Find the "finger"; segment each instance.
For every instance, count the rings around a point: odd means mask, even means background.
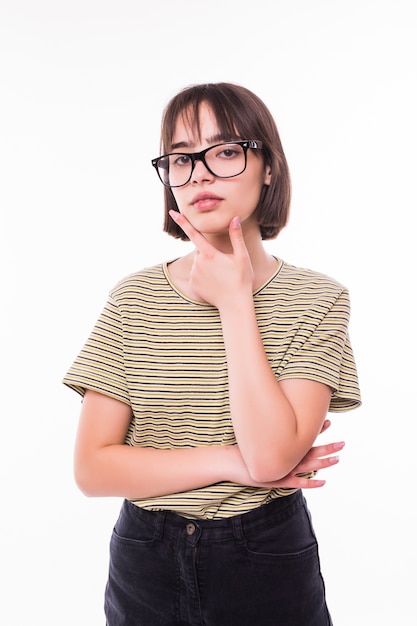
[[[324,480],[310,479],[299,479],[302,483],[299,488],[304,489],[310,489],[323,487],[326,483],[326,481]]]
[[[315,459],[306,461],[299,464],[294,470],[296,475],[309,472],[322,470],[338,464],[341,459],[337,456],[329,456],[331,457],[319,458]]]
[[[326,419],[323,424],[322,428],[319,434],[321,434],[325,432],[331,425],[331,421],[328,419]]]
[[[234,253],[243,254],[247,255],[248,254],[242,231],[240,219],[237,215],[231,221],[229,227],[229,235],[232,245]]]
[[[174,221],[184,232],[199,251],[203,253],[212,253],[214,249],[211,245],[200,232],[193,227],[186,217],[177,211],[171,210],[170,209],[169,213],[171,217]]]
[[[333,442],[331,443],[312,447],[306,455],[303,460],[304,461],[311,459],[318,458],[330,455],[340,451],[344,448],[345,444],[344,442]]]
[[[275,486],[283,489],[287,488],[290,489],[307,489],[318,488],[324,486],[326,482],[325,480],[311,479],[300,477],[294,477],[290,479],[284,479]]]

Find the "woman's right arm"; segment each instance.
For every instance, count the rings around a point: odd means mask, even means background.
[[[128,498],[151,498],[191,490],[226,480],[230,480],[236,471],[239,453],[235,446],[214,446],[160,450],[149,448],[128,446],[123,443],[131,420],[131,408],[127,404],[95,391],[87,390],[84,397],[76,440],[74,466],[76,483],[84,494],[90,496],[120,496]]]
[[[341,449],[340,444],[329,444],[313,449],[297,467],[286,478],[270,483],[256,483],[249,475],[238,446],[212,446],[163,450],[125,445],[124,441],[131,419],[131,409],[127,404],[95,391],[87,390],[84,397],[76,441],[74,464],[76,482],[83,493],[89,496],[112,496],[136,499],[144,499],[192,490],[224,481],[230,481],[249,486],[301,488],[322,486],[325,482],[296,477],[296,472],[319,470],[334,464],[336,457],[322,458]]]

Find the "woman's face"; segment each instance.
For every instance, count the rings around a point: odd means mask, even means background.
[[[247,166],[243,173],[233,178],[218,178],[209,172],[201,161],[196,161],[191,179],[185,186],[171,189],[178,207],[196,229],[206,235],[220,235],[228,232],[229,225],[233,217],[239,216],[244,230],[259,228],[253,215],[258,203],[263,185],[270,184],[270,168],[265,167],[261,152],[257,150],[247,149]],[[215,117],[207,104],[202,103],[200,109],[200,132],[201,140],[197,138],[182,116],[178,118],[172,140],[172,151],[197,152],[223,141]],[[257,139],[256,137],[243,137],[248,140]]]

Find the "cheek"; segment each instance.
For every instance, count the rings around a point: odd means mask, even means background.
[[[255,209],[259,201],[263,187],[263,183],[259,182],[259,177],[250,181],[249,181],[241,191],[240,195],[240,199],[242,202],[248,209],[253,210]]]

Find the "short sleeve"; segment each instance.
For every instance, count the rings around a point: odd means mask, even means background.
[[[64,377],[63,383],[83,395],[87,389],[94,390],[124,402],[130,404],[129,396],[126,379],[124,357],[122,319],[118,306],[110,296],[86,343]]]
[[[356,366],[348,332],[348,327],[350,312],[350,304],[348,291],[343,289],[337,299],[326,309],[322,307],[325,313],[320,316],[310,310],[300,322],[283,368],[278,375],[279,380],[294,378],[304,378],[317,381],[331,386],[332,392],[329,411],[336,412],[349,410],[360,406],[361,399]]]

